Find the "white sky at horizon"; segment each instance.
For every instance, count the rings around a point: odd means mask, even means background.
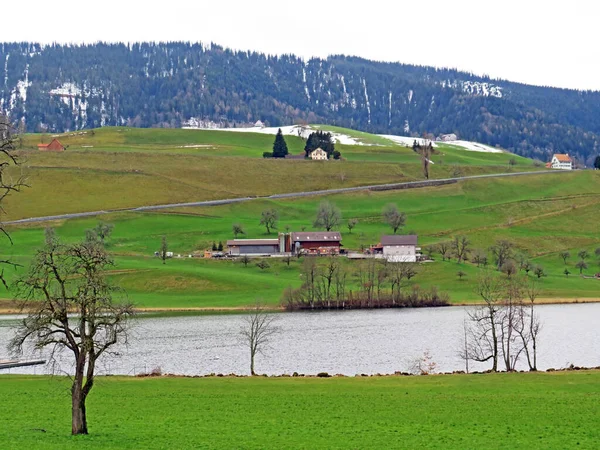
[[[342,54],[362,57],[374,60],[453,68],[482,75],[531,84],[580,89],[600,90],[600,48],[596,28],[600,19],[600,3],[592,0],[551,1],[529,0],[506,0],[502,2],[485,0],[418,0],[406,1],[306,0],[289,4],[274,0],[257,0],[250,2],[232,0],[228,2],[172,0],[168,2],[129,0],[106,0],[92,3],[79,0],[29,0],[26,7],[13,3],[3,8],[11,16],[24,14],[16,20],[3,21],[0,31],[0,42],[26,41],[48,43],[175,41],[211,42],[238,50],[251,50],[272,54],[292,53],[305,58]]]

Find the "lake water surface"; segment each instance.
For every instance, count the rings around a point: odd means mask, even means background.
[[[441,308],[379,310],[276,314],[276,324],[279,330],[264,353],[256,358],[256,369],[258,373],[281,374],[327,372],[331,374],[387,374],[407,370],[427,350],[440,371],[464,370],[465,365],[459,355],[463,337],[463,325],[468,307],[447,307]],[[240,331],[244,323],[243,315],[136,318],[128,346],[119,348],[119,356],[107,356],[99,364],[99,374],[136,374],[160,367],[163,373],[198,375],[214,373],[249,374],[249,352],[240,339]],[[537,307],[543,326],[539,341],[538,364],[540,369],[567,367],[571,363],[582,366],[600,366],[600,304],[573,304],[569,305],[545,305]],[[14,331],[15,317],[0,316],[0,360],[7,356],[6,345]],[[44,367],[13,369],[9,373],[44,373],[70,370],[70,359],[64,357],[57,368]],[[486,370],[491,364],[470,364],[470,370]],[[32,358],[45,357],[44,353],[30,351],[24,356]]]

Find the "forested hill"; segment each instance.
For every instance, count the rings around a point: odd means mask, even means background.
[[[27,130],[56,132],[109,125],[180,127],[187,123],[198,124],[216,123],[221,126],[245,125],[260,120],[274,126],[302,121],[343,126],[377,133],[411,135],[456,133],[460,138],[504,147],[519,154],[542,158],[555,151],[569,153],[588,163],[600,149],[600,93],[531,86],[485,78],[458,71],[370,61],[353,57],[335,56],[307,61],[291,55],[278,57],[250,52],[235,52],[218,46],[184,43],[95,44],[82,46],[13,43],[0,45],[0,108],[16,121],[23,118]]]

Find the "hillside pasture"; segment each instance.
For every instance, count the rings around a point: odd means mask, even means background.
[[[381,211],[386,204],[394,203],[407,213],[407,223],[402,233],[417,233],[423,250],[459,235],[469,236],[473,248],[487,250],[497,239],[507,239],[535,265],[542,265],[547,274],[541,280],[543,299],[572,300],[599,299],[600,280],[580,278],[576,266],[578,250],[587,249],[591,255],[585,275],[600,272],[600,260],[592,255],[600,245],[596,219],[600,216],[600,174],[593,172],[575,172],[569,174],[541,175],[512,178],[475,180],[438,187],[402,191],[368,192],[335,195],[326,197],[341,209],[344,220],[355,217],[359,222],[351,234],[341,223],[344,248],[355,249],[379,242],[381,235],[392,232],[381,220]],[[316,209],[323,197],[309,197],[299,199],[257,200],[236,204],[199,208],[180,208],[158,213],[118,213],[100,218],[116,225],[108,248],[116,257],[118,272],[112,276],[140,307],[172,308],[213,307],[238,307],[252,305],[258,298],[276,307],[284,289],[289,286],[296,287],[301,284],[300,271],[302,260],[294,259],[289,266],[275,257],[269,260],[270,268],[262,271],[252,263],[245,267],[240,262],[208,260],[186,257],[232,238],[232,223],[243,224],[246,238],[266,238],[265,229],[259,225],[261,210],[275,207],[280,213],[279,230],[311,230]],[[427,288],[434,286],[449,293],[453,303],[477,302],[475,287],[480,269],[470,263],[458,264],[454,261],[443,261],[438,253],[434,252],[435,262],[421,264],[411,284]],[[14,260],[25,264],[42,241],[45,223],[8,228],[15,243],[8,251]],[[80,239],[99,219],[88,218],[50,223],[61,237],[69,241]],[[183,256],[163,264],[153,256],[163,235],[167,236],[170,250]],[[564,276],[565,265],[558,254],[567,249],[572,256],[567,263],[571,276]],[[349,269],[357,263],[342,259]],[[458,270],[466,273],[462,280],[457,277]],[[18,272],[9,271],[7,277],[16,277]]]

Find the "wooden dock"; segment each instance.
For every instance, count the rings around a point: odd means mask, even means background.
[[[0,370],[7,369],[22,367],[41,365],[46,364],[46,360],[22,360],[24,361],[16,360],[0,360]]]

